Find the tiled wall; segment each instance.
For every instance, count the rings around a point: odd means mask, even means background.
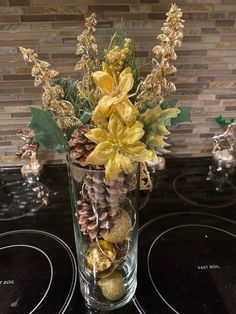
[[[73,69],[77,58],[74,53],[76,44],[76,36],[82,30],[84,17],[89,12],[97,12],[98,23],[97,40],[101,50],[108,44],[110,35],[121,26],[121,21],[136,42],[138,56],[143,64],[147,64],[152,58],[151,48],[156,44],[155,38],[165,18],[165,13],[169,8],[172,1],[165,0],[40,0],[0,0],[0,162],[18,162],[14,155],[18,141],[15,136],[15,129],[19,127],[25,127],[30,116],[29,106],[40,105],[40,88],[34,88],[30,74],[30,68],[24,62],[17,48],[19,45],[32,48],[39,52],[40,56],[48,61],[64,75],[70,74],[76,78],[78,74]],[[236,117],[236,0],[175,0],[184,10],[185,28],[185,34],[183,48],[179,49],[176,64],[178,70],[175,80],[177,88],[176,97],[181,105],[193,106],[192,119],[192,124],[181,125],[176,128],[170,138],[173,154],[206,155],[210,153],[212,143],[211,138],[215,132],[221,131],[214,121],[214,117],[220,114],[230,117]],[[47,153],[42,152],[42,156],[49,161],[60,160],[60,156],[51,152]],[[144,65],[144,71],[148,70],[150,66]]]

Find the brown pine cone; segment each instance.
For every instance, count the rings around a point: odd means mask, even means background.
[[[78,221],[80,225],[81,233],[89,235],[92,240],[99,236],[104,237],[109,231],[112,226],[116,223],[118,218],[117,211],[109,207],[105,208],[93,207],[87,194],[86,191],[82,199],[78,201]]]
[[[84,124],[81,128],[77,129],[74,130],[69,141],[70,151],[70,156],[73,161],[78,163],[82,166],[86,165],[85,161],[88,156],[93,150],[95,148],[96,144],[89,140],[85,135],[86,133],[90,131],[91,127],[89,124]]]
[[[85,234],[89,234],[90,238],[93,239],[97,237],[104,237],[117,222],[119,219],[119,213],[121,204],[127,194],[130,190],[130,179],[133,183],[130,176],[123,173],[114,181],[110,184],[105,181],[105,175],[103,171],[91,171],[86,174],[86,178],[84,180],[84,187],[82,195],[82,199],[78,201],[78,218],[81,230]]]

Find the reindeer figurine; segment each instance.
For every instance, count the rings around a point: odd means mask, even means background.
[[[16,136],[20,138],[20,139],[24,141],[23,145],[20,146],[19,149],[16,153],[16,155],[22,159],[29,157],[31,162],[22,166],[21,170],[23,177],[25,177],[35,175],[39,175],[40,171],[42,168],[42,166],[37,158],[37,152],[39,148],[38,144],[35,140],[35,135],[34,130],[30,129],[27,130],[27,133],[24,133],[22,129],[17,129],[16,132]]]
[[[227,130],[223,133],[219,135],[213,137],[213,152],[212,150],[214,160],[217,164],[217,171],[221,171],[223,167],[224,168],[228,168],[235,167],[235,159],[233,154],[234,148],[233,130],[234,126],[236,123],[232,123],[227,126]],[[223,147],[223,143],[227,145],[229,147],[223,148]]]

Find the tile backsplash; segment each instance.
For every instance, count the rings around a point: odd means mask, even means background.
[[[79,78],[78,73],[73,70],[77,60],[75,53],[76,43],[76,38],[83,28],[84,18],[91,12],[97,12],[98,25],[96,35],[100,51],[109,43],[110,36],[117,30],[124,26],[135,41],[139,58],[145,73],[150,69],[150,61],[153,56],[152,47],[157,44],[156,37],[159,32],[172,1],[165,0],[37,0],[0,0],[0,164],[21,162],[14,156],[19,141],[15,135],[15,128],[25,128],[30,117],[29,106],[40,106],[41,87],[35,88],[30,73],[31,69],[23,60],[17,46],[33,48],[39,53],[40,57],[48,61],[62,75],[70,75],[75,78]],[[179,100],[178,105],[192,106],[192,124],[182,124],[173,129],[169,141],[172,145],[172,155],[203,156],[210,154],[212,147],[212,136],[222,131],[213,119],[221,113],[225,118],[236,116],[236,0],[175,0],[176,4],[180,6],[184,12],[185,26],[183,47],[177,50],[178,57],[175,63],[178,70],[176,75],[173,79],[177,88],[174,98]],[[53,152],[43,151],[39,154],[48,162],[61,162],[63,157]]]

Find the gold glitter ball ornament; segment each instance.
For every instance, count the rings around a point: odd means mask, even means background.
[[[106,299],[113,301],[115,301],[119,299],[123,296],[125,291],[124,284],[124,280],[121,274],[117,271],[115,271],[109,276],[100,280],[99,280],[98,284],[101,289],[103,294]]]
[[[116,243],[121,242],[128,239],[129,233],[129,232],[132,226],[132,222],[128,212],[123,209],[120,214],[119,220],[118,221],[112,228],[109,233],[105,236],[104,237],[105,240],[110,242],[112,243]]]
[[[87,265],[90,270],[97,275],[97,273],[101,272],[101,276],[104,272],[104,275],[109,275],[110,273],[111,272],[106,273],[107,270],[112,270],[114,266],[114,262],[117,255],[117,252],[115,246],[107,241],[103,240],[100,240],[96,243],[94,243],[90,244],[87,250],[86,255]]]

